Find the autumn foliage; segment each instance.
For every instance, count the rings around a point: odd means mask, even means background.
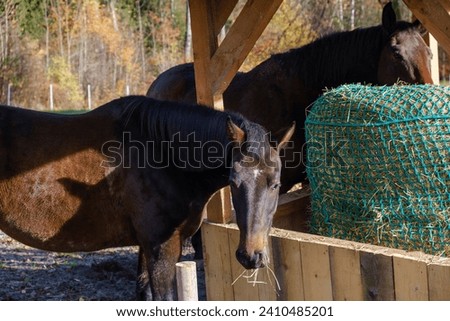
[[[188,28],[187,19],[187,0],[1,0],[0,5],[0,103],[7,103],[8,89],[11,104],[37,109],[49,109],[49,85],[52,84],[55,109],[86,109],[89,86],[92,107],[96,106],[126,94],[144,94],[157,75],[168,68],[192,59],[185,39]],[[304,0],[285,0],[244,63],[241,70],[248,70],[272,54],[303,45],[327,33],[372,25],[380,23],[381,5],[376,0],[332,0],[326,1]],[[227,27],[231,24],[246,1],[240,0],[229,20]]]

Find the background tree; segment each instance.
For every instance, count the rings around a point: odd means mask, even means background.
[[[0,3],[0,102],[6,103],[8,86],[13,89],[12,104],[48,110],[49,85],[53,84],[55,109],[87,108],[87,86],[91,88],[92,106],[97,106],[125,94],[144,94],[157,75],[171,66],[192,60],[187,0],[3,0]],[[242,70],[248,70],[272,54],[300,46],[331,32],[379,24],[381,15],[380,0],[285,0],[243,65]],[[410,19],[410,13],[401,0],[394,0],[394,6],[403,19]],[[246,1],[240,0],[223,31],[225,33]],[[448,59],[443,55],[442,73],[448,79]]]

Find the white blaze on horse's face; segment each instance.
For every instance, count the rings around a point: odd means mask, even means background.
[[[256,169],[253,170],[254,179],[257,179],[258,177],[262,172],[262,170]]]

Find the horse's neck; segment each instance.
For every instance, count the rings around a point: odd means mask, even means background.
[[[382,31],[379,26],[347,32],[343,32],[325,37],[307,45],[287,52],[275,55],[254,68],[248,75],[255,74],[261,75],[269,81],[280,78],[276,74],[283,74],[295,80],[300,79],[308,88],[321,90],[325,88],[335,87],[347,83],[354,83],[359,82],[376,84],[378,64],[382,43]]]

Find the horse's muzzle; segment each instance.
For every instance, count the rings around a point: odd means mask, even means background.
[[[255,252],[252,254],[247,253],[247,251],[238,249],[236,252],[236,257],[238,261],[244,268],[249,269],[254,269],[261,268],[265,266],[263,258],[264,258],[264,253],[262,252]]]

